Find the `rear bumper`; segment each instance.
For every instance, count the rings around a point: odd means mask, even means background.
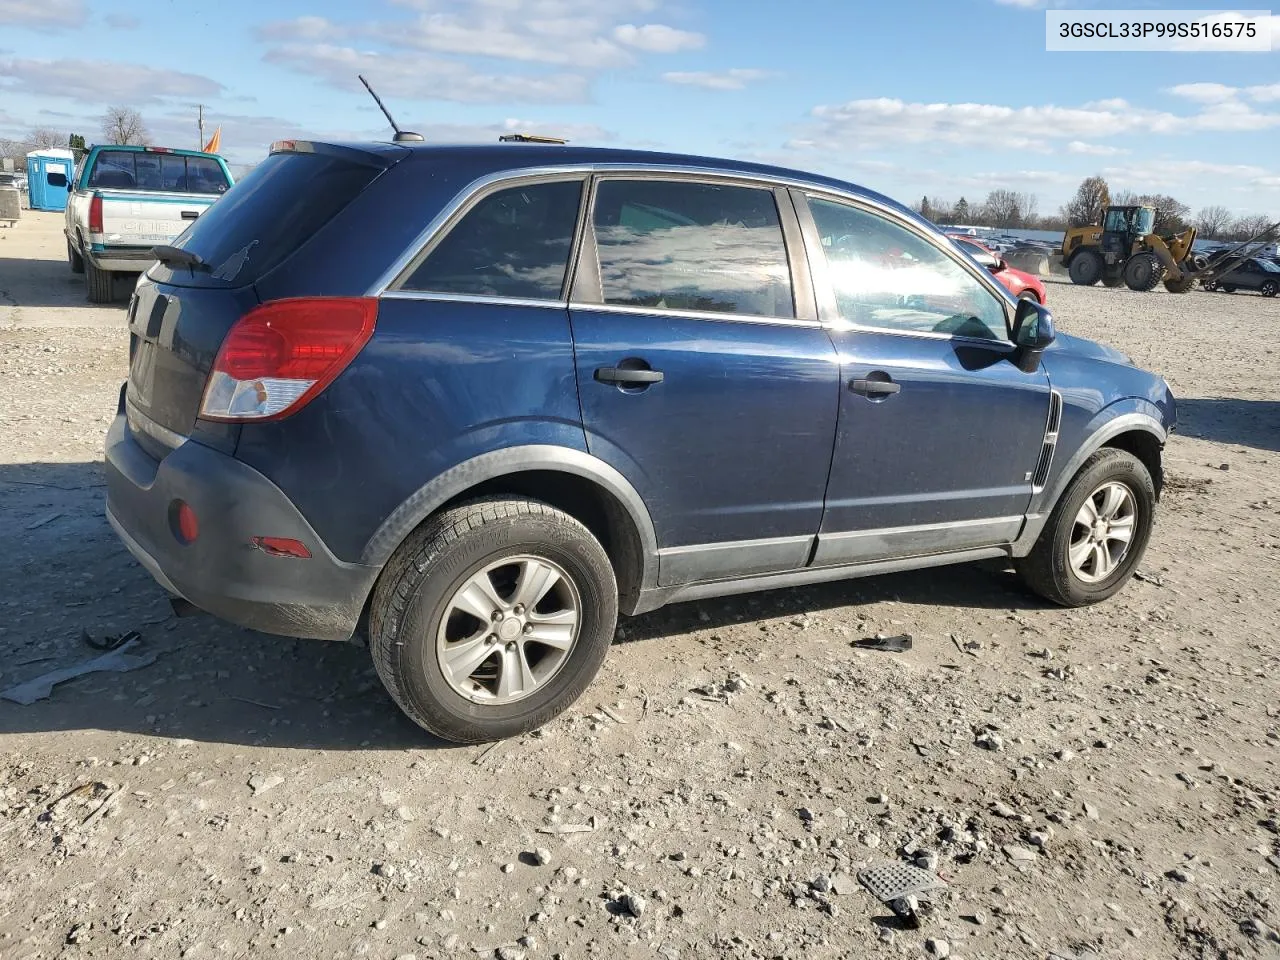
[[[340,640],[352,638],[378,568],[336,560],[286,496],[266,477],[240,462],[189,439],[158,462],[133,439],[122,411],[112,424],[106,440],[107,518],[128,549],[164,589],[223,619],[248,628],[291,637]],[[249,544],[253,536],[290,537],[305,543],[313,555],[309,560],[269,556]],[[169,515],[175,498],[189,503],[199,519],[199,536],[186,546],[175,537]]]
[[[99,249],[99,245],[94,245],[87,253],[93,264],[99,269],[111,272],[127,272],[138,273],[146,270],[156,259],[152,252],[153,247],[108,247]]]

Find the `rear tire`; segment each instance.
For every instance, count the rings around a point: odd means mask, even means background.
[[[1265,297],[1275,297],[1280,290],[1280,284],[1273,280],[1268,280],[1263,283],[1258,291]]]
[[[1030,553],[1016,562],[1016,569],[1026,585],[1033,591],[1048,600],[1067,607],[1078,607],[1108,599],[1123,587],[1141,560],[1149,541],[1154,522],[1156,495],[1151,476],[1142,462],[1132,454],[1115,448],[1103,448],[1089,458],[1063,493]],[[1087,541],[1088,528],[1082,528],[1080,518],[1087,500],[1105,500],[1103,493],[1110,485],[1125,489],[1133,500],[1130,518],[1131,535],[1124,552],[1119,555],[1113,539],[1104,543],[1112,568],[1103,576],[1095,561],[1090,571],[1080,572],[1073,564],[1073,546],[1090,557]]]
[[[1154,253],[1139,253],[1130,258],[1126,263],[1123,272],[1124,281],[1130,289],[1139,292],[1147,292],[1152,290],[1163,280],[1167,270]]]
[[[96,266],[90,258],[84,258],[84,273],[86,284],[87,299],[92,303],[110,303],[113,298],[113,274]]]
[[[1089,286],[1096,284],[1103,274],[1103,260],[1099,254],[1091,250],[1084,250],[1076,254],[1069,264],[1068,271],[1071,280],[1073,284]]]
[[[375,668],[392,698],[413,721],[434,735],[457,743],[477,743],[516,736],[549,722],[576,701],[593,679],[605,659],[615,631],[618,601],[616,580],[608,556],[590,531],[570,515],[536,500],[486,499],[452,508],[426,522],[406,539],[389,561],[375,589],[370,610],[369,637]],[[551,591],[525,609],[517,603],[526,571],[546,568],[556,576]],[[563,627],[568,646],[543,646],[538,638],[550,621],[538,618],[567,616],[571,609],[576,613],[572,626]],[[489,622],[469,613],[478,605],[495,607]],[[507,665],[512,663],[519,689],[502,684]],[[472,664],[467,647],[484,657]],[[547,597],[557,612],[544,613]]]
[[[69,238],[67,241],[67,252],[69,265],[72,272],[76,274],[83,274],[85,270],[84,258],[73,244]]]

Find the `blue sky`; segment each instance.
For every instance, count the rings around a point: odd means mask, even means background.
[[[1221,203],[1237,213],[1280,213],[1280,53],[1048,53],[1045,48],[1045,0],[817,0],[788,4],[731,0],[367,0],[359,5],[336,0],[194,3],[184,0],[0,0],[0,136],[17,136],[34,126],[67,128],[94,140],[106,105],[125,103],[141,110],[157,144],[195,146],[195,103],[205,103],[208,125],[223,124],[223,153],[234,162],[254,162],[280,136],[384,138],[387,127],[355,77],[364,71],[402,124],[435,140],[489,140],[508,129],[558,133],[576,142],[646,147],[766,160],[840,176],[913,202],[923,195],[977,199],[1001,185],[1038,194],[1041,212],[1055,210],[1086,175],[1102,172],[1115,188],[1171,193],[1194,207]],[[1088,4],[1051,0],[1055,6],[1211,8],[1206,2]]]

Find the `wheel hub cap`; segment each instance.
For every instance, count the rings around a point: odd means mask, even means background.
[[[525,698],[551,680],[568,661],[579,634],[582,604],[577,588],[563,568],[546,558],[522,555],[491,562],[467,577],[449,599],[437,630],[436,655],[441,672],[452,690],[469,701],[498,706]]]
[[[1074,575],[1084,583],[1096,583],[1109,578],[1126,558],[1136,529],[1137,513],[1137,501],[1130,488],[1119,481],[1108,481],[1097,488],[1085,499],[1075,518],[1068,550],[1068,563]]]

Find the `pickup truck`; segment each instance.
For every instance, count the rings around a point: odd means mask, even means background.
[[[234,183],[224,160],[213,153],[146,146],[99,145],[92,147],[79,167],[65,213],[68,262],[73,272],[84,274],[89,302],[102,303],[112,300],[114,273],[142,273],[155,259],[152,248],[169,244]]]

